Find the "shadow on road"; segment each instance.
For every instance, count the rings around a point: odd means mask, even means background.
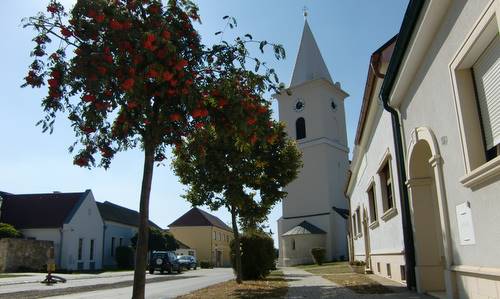
[[[47,297],[52,296],[60,296],[74,293],[89,292],[94,291],[111,289],[128,287],[133,285],[133,280],[124,281],[115,283],[98,284],[85,286],[68,287],[66,288],[50,289],[51,286],[47,286],[48,290],[37,290],[16,292],[10,293],[6,293],[0,294],[0,299],[31,299]],[[174,275],[162,275],[158,277],[148,278],[146,281],[147,285],[149,283],[165,282],[166,281],[200,277],[195,275],[186,276]]]

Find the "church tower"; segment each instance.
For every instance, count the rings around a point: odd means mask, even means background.
[[[323,59],[306,19],[289,90],[291,94],[283,93],[276,96],[279,104],[279,119],[286,124],[289,136],[296,139],[299,147],[303,154],[303,166],[297,179],[287,186],[288,195],[282,202],[283,215],[278,221],[279,247],[279,265],[288,266],[312,262],[311,249],[321,247],[326,249],[326,259],[330,260],[347,258],[347,203],[344,193],[344,188],[349,167],[344,101],[348,94],[341,89],[340,83],[333,81]]]

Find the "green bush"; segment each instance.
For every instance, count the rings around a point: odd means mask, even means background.
[[[354,260],[356,261],[351,261],[349,264],[353,266],[364,266],[366,265],[365,261],[364,261]]]
[[[311,251],[314,261],[317,265],[322,265],[325,260],[326,252],[327,251],[323,248],[312,248]]]
[[[123,269],[129,269],[133,267],[134,256],[134,252],[132,248],[128,246],[120,246],[116,248],[116,250],[115,259],[117,263],[118,268]]]
[[[22,233],[18,231],[15,227],[9,224],[5,223],[0,223],[0,239],[3,238],[20,238],[22,237]]]
[[[199,263],[200,267],[200,268],[205,269],[209,269],[213,268],[213,266],[210,262],[206,261],[202,261]]]
[[[244,280],[260,279],[266,277],[270,272],[272,270],[276,268],[275,259],[276,261],[276,256],[273,239],[270,236],[263,232],[254,232],[256,231],[243,234],[240,238],[241,246],[242,274]],[[235,244],[233,239],[231,243],[231,256],[233,268],[235,270],[235,259],[234,248]]]

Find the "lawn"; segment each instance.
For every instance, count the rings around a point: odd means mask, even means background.
[[[343,286],[357,293],[364,294],[376,294],[391,293],[392,291],[388,288],[371,279],[368,275],[353,273],[347,262],[332,262],[330,263],[326,263],[320,266],[314,264],[310,265],[302,265],[297,267],[314,274],[320,275],[324,278]]]
[[[254,280],[244,281],[242,284],[238,285],[235,280],[225,282],[201,289],[183,296],[177,297],[177,299],[211,298],[228,298],[226,299],[239,298],[249,299],[256,298],[283,298],[286,294],[288,289],[288,285],[283,276],[282,271],[273,271],[269,276],[261,280]]]

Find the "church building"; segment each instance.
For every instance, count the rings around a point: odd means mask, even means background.
[[[290,137],[296,139],[299,147],[303,154],[303,166],[297,179],[287,186],[288,195],[282,202],[283,215],[278,221],[279,247],[279,265],[286,266],[309,263],[313,262],[311,252],[311,248],[326,248],[326,260],[346,259],[348,254],[347,245],[347,202],[343,191],[349,167],[344,101],[348,94],[342,90],[340,83],[333,81],[306,19],[292,78],[288,92],[276,95],[279,105],[279,119],[287,125],[287,132]]]

